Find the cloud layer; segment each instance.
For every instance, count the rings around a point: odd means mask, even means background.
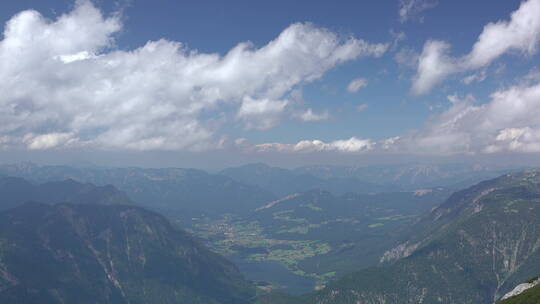
[[[512,52],[517,52],[528,56],[536,53],[540,39],[540,0],[529,0],[522,3],[517,11],[512,13],[509,21],[501,21],[487,24],[479,36],[470,53],[458,58],[450,57],[450,43],[434,40],[426,41],[417,66],[417,73],[413,80],[412,92],[419,95],[427,93],[436,85],[452,74],[483,68],[504,54]]]
[[[217,132],[226,108],[234,120],[248,128],[261,129],[271,128],[286,114],[291,90],[317,79],[339,64],[365,56],[381,56],[387,49],[387,44],[373,44],[352,37],[344,39],[325,29],[309,24],[292,24],[275,39],[259,49],[248,42],[239,44],[224,55],[201,53],[188,49],[182,43],[166,40],[151,41],[134,50],[120,50],[115,47],[115,35],[122,30],[121,15],[104,16],[90,1],[79,1],[73,10],[55,20],[48,20],[36,11],[25,11],[13,17],[6,25],[3,39],[0,43],[0,90],[5,93],[0,97],[0,144],[4,146],[24,146],[30,149],[48,149],[57,147],[90,146],[106,149],[165,150],[196,150],[216,147],[219,141]]]
[[[186,47],[181,43],[164,39],[150,42],[136,49],[122,50],[115,45],[115,36],[123,30],[121,15],[106,16],[89,1],[78,1],[72,11],[54,20],[48,20],[36,11],[24,11],[8,20],[0,45],[0,148],[20,147],[33,150],[88,146],[108,150],[186,150],[195,151],[222,147],[226,134],[222,133],[224,124],[235,124],[249,130],[268,130],[288,118],[310,123],[331,119],[328,110],[315,111],[299,96],[302,86],[318,79],[338,65],[365,56],[380,57],[388,50],[389,44],[374,44],[352,37],[342,37],[328,30],[306,23],[292,24],[266,45],[257,47],[249,42],[240,43],[225,54],[201,53]],[[256,152],[312,153],[317,152],[364,153],[453,154],[512,152],[540,152],[540,79],[530,77],[510,87],[498,89],[486,102],[479,102],[472,96],[460,97],[450,96],[451,105],[446,111],[433,116],[423,128],[400,136],[379,140],[355,137],[326,141],[312,138],[291,143],[269,143],[252,145],[244,138],[236,139],[234,146]],[[416,55],[405,52],[396,55],[401,61],[417,63],[412,91],[417,94],[424,94],[451,75],[468,72],[462,81],[467,84],[485,80],[489,64],[504,54],[516,53],[528,56],[536,54],[540,38],[540,0],[527,0],[507,20],[487,24],[469,53],[461,57],[451,57],[449,43],[436,40],[427,41],[417,61]],[[427,1],[401,1],[405,21]],[[368,84],[364,78],[351,80],[347,88],[352,94]],[[366,110],[368,106],[364,104],[357,106],[358,111]]]
[[[256,151],[299,152],[303,153],[310,152],[331,151],[349,153],[384,153],[418,155],[486,154],[504,152],[540,153],[540,80],[529,77],[525,77],[522,81],[511,87],[498,90],[491,94],[490,100],[486,102],[479,102],[471,95],[460,98],[456,96],[449,96],[451,107],[439,114],[433,115],[423,128],[395,137],[379,140],[352,138],[344,140],[339,140],[326,143],[320,140],[305,140],[294,144],[280,143],[274,143],[262,144],[254,146]]]
[[[336,140],[328,143],[320,140],[303,140],[295,144],[279,143],[268,143],[256,145],[252,148],[258,152],[277,152],[300,153],[323,152],[323,151],[330,152],[338,152],[353,153],[366,152],[372,150],[375,143],[368,139],[361,139],[354,137],[344,140]]]
[[[538,119],[540,115],[540,83],[530,83],[525,81],[508,88],[499,90],[493,93],[488,103],[479,103],[472,95],[461,98],[454,96],[448,97],[452,103],[449,109],[440,114],[433,116],[431,120],[423,129],[403,137],[390,148],[395,152],[401,151],[431,154],[457,154],[511,152],[540,152],[540,123]]]

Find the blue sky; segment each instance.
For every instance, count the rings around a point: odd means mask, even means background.
[[[133,159],[162,159],[161,155],[167,155],[167,165],[203,165],[211,158],[239,163],[243,161],[275,161],[303,159],[325,162],[340,158],[352,162],[368,159],[395,158],[405,159],[477,157],[503,155],[534,157],[540,150],[540,78],[538,47],[540,37],[540,0],[516,1],[457,1],[418,0],[372,1],[161,1],[26,1],[0,3],[0,17],[4,26],[4,36],[0,44],[0,89],[6,93],[0,99],[0,150],[6,160],[23,158],[58,159],[70,158],[112,164],[120,155],[137,155]],[[93,159],[87,155],[100,155],[100,159]]]

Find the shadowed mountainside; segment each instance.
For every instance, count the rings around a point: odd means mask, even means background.
[[[26,203],[21,206],[0,213],[0,303],[207,303],[248,303],[253,296],[251,285],[244,280],[234,265],[218,255],[209,251],[186,233],[174,227],[163,217],[138,207],[122,205],[109,205],[67,204],[48,205],[37,203]]]

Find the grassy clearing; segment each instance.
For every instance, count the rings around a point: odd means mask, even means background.
[[[315,278],[319,284],[324,284],[329,279],[333,277],[335,273],[327,273],[321,274],[311,273],[307,273],[300,269],[298,265],[300,261],[312,257],[329,253],[333,249],[330,245],[322,241],[304,240],[284,240],[268,237],[257,221],[235,221],[229,217],[218,221],[214,220],[210,221],[201,220],[192,231],[199,237],[207,241],[208,245],[215,251],[226,256],[231,255],[238,254],[238,251],[234,249],[239,247],[250,248],[265,248],[267,253],[261,253],[249,254],[245,259],[249,261],[271,261],[280,263],[293,273],[302,276]],[[309,229],[320,227],[322,224],[308,224],[286,229],[279,232],[288,233],[297,233],[304,234],[308,233]],[[291,218],[288,214],[293,211],[286,210],[273,214],[274,218],[285,220],[291,222],[305,224],[308,220]],[[274,289],[276,286],[261,286],[257,288],[262,291],[268,289]]]

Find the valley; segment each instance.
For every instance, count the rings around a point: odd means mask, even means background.
[[[315,191],[291,195],[286,198],[272,202],[257,208],[248,216],[244,217],[226,215],[219,219],[205,218],[192,219],[190,231],[202,239],[211,248],[217,252],[235,260],[253,264],[271,262],[279,263],[293,274],[312,279],[313,283],[310,287],[304,284],[302,288],[294,288],[296,278],[291,281],[285,280],[275,281],[271,272],[246,273],[248,277],[265,284],[264,290],[274,288],[296,293],[306,292],[325,286],[328,282],[349,272],[354,269],[377,265],[380,255],[392,245],[399,231],[411,224],[423,213],[444,200],[449,192],[443,189],[435,189],[428,193],[408,192],[371,195],[348,194],[338,197],[323,191]]]
[[[535,211],[537,176],[536,171],[509,174],[474,185],[465,190],[455,192],[446,185],[432,188],[371,193],[349,192],[336,194],[323,189],[294,192],[280,196],[257,185],[248,185],[230,178],[187,169],[91,169],[32,166],[0,168],[0,173],[18,176],[0,179],[0,190],[11,198],[5,202],[22,202],[35,199],[86,203],[92,201],[100,205],[115,203],[139,206],[165,215],[177,229],[185,230],[211,251],[231,261],[249,282],[261,303],[327,303],[347,303],[353,299],[369,300],[380,296],[390,301],[400,298],[412,301],[450,291],[441,291],[436,281],[446,281],[452,288],[452,293],[444,296],[447,302],[456,300],[455,292],[459,290],[466,296],[486,304],[484,298],[468,286],[474,282],[463,278],[461,272],[470,267],[482,273],[480,266],[470,266],[476,263],[485,264],[482,254],[475,256],[470,253],[489,249],[465,249],[467,244],[476,244],[483,238],[496,239],[487,230],[478,235],[487,225],[466,227],[485,217],[488,222],[498,217],[515,217],[516,227],[523,225],[516,219],[525,220],[522,208]],[[527,272],[517,271],[522,267],[512,263],[509,269],[497,274],[494,281],[492,276],[478,277],[496,297],[524,276],[540,270],[533,267]],[[515,236],[521,243],[510,244],[509,249],[530,242],[527,235]],[[401,294],[400,278],[407,278],[410,290]],[[398,289],[386,291],[380,283],[387,279]],[[526,254],[532,266],[536,257],[536,248]],[[353,293],[358,296],[328,297],[337,290],[341,294]],[[483,203],[496,198],[502,207]],[[443,256],[455,256],[456,261],[447,261]],[[35,177],[32,183],[21,177]],[[505,252],[503,262],[510,263]],[[502,225],[501,233],[509,233]],[[440,271],[449,274],[440,278]],[[256,166],[258,176],[262,167]],[[97,182],[97,187],[88,182]],[[106,186],[109,181],[115,184]]]
[[[532,170],[519,173],[504,175],[498,178],[482,182],[470,188],[454,193],[447,201],[423,216],[421,220],[409,227],[408,240],[397,246],[398,250],[405,248],[404,244],[414,244],[413,249],[403,253],[400,258],[383,266],[368,268],[348,275],[330,284],[325,288],[307,296],[294,299],[300,303],[415,303],[419,302],[434,303],[493,303],[516,285],[540,272],[540,233],[539,229],[540,209],[540,171]]]
[[[111,184],[124,191],[139,205],[164,214],[179,226],[191,232],[214,251],[236,261],[239,266],[244,265],[246,276],[261,286],[261,292],[280,290],[299,294],[323,287],[329,282],[354,270],[377,265],[382,254],[394,244],[399,231],[412,223],[422,214],[445,200],[453,190],[444,187],[372,193],[358,193],[353,190],[365,191],[354,180],[338,178],[333,183],[348,192],[335,194],[324,190],[316,190],[325,180],[323,176],[315,177],[303,172],[299,173],[258,164],[226,170],[230,175],[237,170],[241,170],[243,176],[257,176],[263,180],[276,181],[286,176],[298,182],[288,184],[288,191],[296,191],[284,195],[260,187],[265,184],[245,184],[225,175],[214,175],[195,169],[79,168],[63,166],[38,166],[30,164],[0,166],[0,173],[27,178],[36,182],[42,182],[69,179],[101,185]],[[379,186],[379,189],[393,190],[397,186]],[[271,270],[276,269],[277,275],[270,271],[260,271],[260,267]],[[266,267],[267,263],[274,263],[280,267]],[[415,172],[410,178],[419,178]]]

